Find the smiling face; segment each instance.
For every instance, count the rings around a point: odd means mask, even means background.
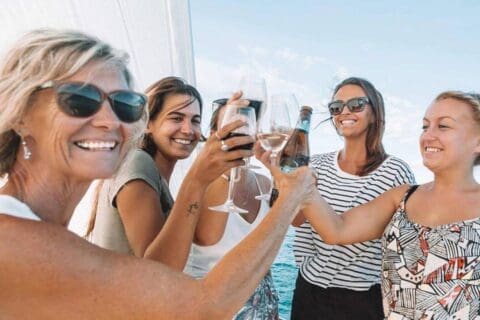
[[[351,112],[345,105],[341,114],[333,116],[333,121],[338,133],[347,139],[352,138],[365,137],[367,132],[368,125],[373,122],[373,114],[370,105],[367,104],[363,110],[359,112]],[[346,102],[353,98],[366,97],[366,94],[360,86],[354,85],[344,85],[336,93],[333,99],[335,101],[339,100]]]
[[[147,132],[151,134],[154,142],[162,156],[167,159],[173,161],[188,158],[196,146],[201,136],[201,118],[199,101],[195,100],[191,103],[187,104],[192,100],[191,96],[183,94],[171,94],[166,97],[161,113],[153,120],[149,121]]]
[[[130,146],[129,140],[132,135],[133,125],[121,122],[114,113],[108,101],[104,101],[99,111],[90,117],[84,118],[76,118],[68,115],[61,111],[55,99],[55,93],[53,89],[44,89],[36,93],[32,100],[32,104],[22,122],[20,129],[32,154],[32,163],[36,163],[46,168],[47,172],[53,170],[69,177],[85,181],[90,181],[94,179],[112,177]],[[129,88],[122,73],[112,66],[101,66],[95,62],[91,62],[73,76],[65,80],[91,83],[105,92]]]
[[[448,98],[432,103],[426,111],[423,121],[423,131],[420,137],[420,147],[424,165],[433,172],[449,169],[464,165],[470,168],[473,164],[475,158],[480,152],[480,126],[473,119],[472,107],[466,103],[452,98]]]

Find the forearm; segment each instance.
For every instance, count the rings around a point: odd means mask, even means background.
[[[332,207],[324,200],[322,196],[318,193],[312,202],[307,206],[302,209],[303,216],[307,219],[314,229],[322,238],[326,243],[335,244],[342,242],[343,223],[343,219],[341,215],[336,214]]]
[[[289,201],[290,199],[280,196],[260,225],[241,242],[225,256],[207,276],[204,280],[208,291],[215,292],[218,300],[221,304],[218,308],[225,308],[230,306],[229,315],[237,311],[248,298],[269,269],[277,254],[287,230],[294,216],[292,212],[297,210],[296,202]]]
[[[164,226],[152,243],[150,244],[145,252],[144,257],[158,261],[178,270],[182,271],[186,263],[190,249],[199,215],[200,203],[207,186],[192,177],[187,175],[180,188],[176,201]]]

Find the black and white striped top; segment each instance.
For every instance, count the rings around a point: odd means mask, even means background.
[[[333,245],[325,244],[313,228],[307,221],[295,230],[294,252],[296,262],[304,279],[312,284],[325,288],[330,287],[337,287],[360,291],[368,290],[371,286],[380,282],[381,258],[381,245],[380,240],[367,241],[350,245]],[[390,155],[376,170],[365,176],[356,176],[342,171],[338,165],[338,151],[329,153],[312,156],[310,167],[315,169],[318,177],[317,187],[324,198],[332,207],[338,215],[354,207],[372,200],[384,192],[392,188],[406,183],[411,184],[415,183],[412,171],[405,162]]]

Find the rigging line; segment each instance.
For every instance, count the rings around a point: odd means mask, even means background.
[[[329,121],[333,118],[332,117],[328,117],[330,118],[327,118],[319,122],[314,128],[314,130],[318,128],[322,123]]]

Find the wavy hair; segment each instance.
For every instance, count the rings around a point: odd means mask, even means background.
[[[333,96],[344,86],[349,85],[353,85],[361,87],[370,101],[369,106],[370,104],[374,117],[374,121],[368,125],[365,145],[367,152],[367,161],[357,174],[361,176],[367,175],[378,167],[387,157],[382,141],[385,128],[385,110],[383,97],[379,91],[374,87],[372,83],[365,79],[357,77],[351,77],[344,80],[334,88]]]
[[[104,66],[113,66],[122,72],[128,85],[132,87],[132,77],[127,67],[128,56],[125,52],[117,50],[97,38],[77,31],[48,29],[39,29],[28,33],[21,38],[6,55],[0,68],[0,174],[9,173],[15,161],[21,138],[14,128],[24,116],[31,104],[34,95],[38,87],[49,80],[63,80],[72,76],[89,63],[93,61],[100,63],[99,67]]]
[[[186,95],[191,97],[185,104],[177,107],[177,110],[189,105],[195,101],[198,101],[200,108],[200,114],[202,114],[203,104],[201,96],[197,89],[189,84],[182,78],[172,76],[161,79],[153,84],[145,91],[148,98],[148,115],[150,120],[155,120],[163,110],[164,103],[168,96],[175,95]],[[153,158],[158,149],[150,134],[145,134],[140,147]],[[203,135],[201,140],[204,140]]]

